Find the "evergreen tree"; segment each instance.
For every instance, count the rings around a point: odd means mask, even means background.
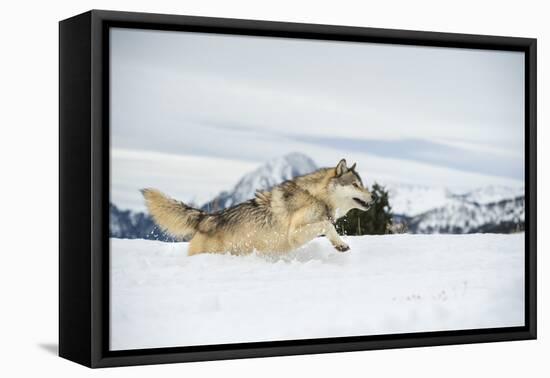
[[[348,235],[383,234],[389,233],[389,230],[392,224],[392,218],[391,207],[389,203],[389,196],[384,187],[374,182],[371,192],[374,200],[373,204],[369,210],[363,211],[356,209],[350,210],[345,217],[339,219],[336,224],[336,228],[339,234]]]

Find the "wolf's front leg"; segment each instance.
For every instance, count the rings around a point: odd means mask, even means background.
[[[325,235],[329,240],[335,248],[337,250],[341,252],[344,252],[349,250],[350,248],[341,238],[338,234],[332,222],[326,221],[326,225],[324,226],[325,230],[326,230]]]
[[[289,242],[292,248],[297,248],[312,240],[316,237],[323,235],[325,235],[336,249],[341,252],[349,250],[349,246],[342,240],[331,222],[327,221],[321,221],[323,222],[318,222],[306,224],[295,227],[291,227],[289,235]]]

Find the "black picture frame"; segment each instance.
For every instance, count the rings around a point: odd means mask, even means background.
[[[59,22],[59,220],[59,356],[90,367],[102,367],[319,353],[518,340],[535,339],[537,326],[536,261],[536,39],[321,25],[153,14],[93,10]],[[313,39],[516,51],[525,52],[525,182],[526,186],[525,249],[526,256],[525,273],[525,327],[428,332],[374,336],[341,337],[337,338],[130,350],[126,351],[109,351],[109,257],[109,77],[108,60],[109,48],[108,29],[115,26],[132,28]]]

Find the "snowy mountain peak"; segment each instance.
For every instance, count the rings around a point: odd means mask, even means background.
[[[252,197],[256,189],[265,190],[270,188],[277,184],[295,177],[309,173],[317,169],[316,165],[310,157],[300,153],[293,153],[273,159],[269,161],[252,172],[245,175],[237,184],[234,191],[245,194],[252,193]],[[245,201],[247,198],[243,198]]]
[[[492,185],[480,188],[464,193],[457,194],[452,195],[456,198],[459,198],[471,203],[486,204],[498,202],[504,199],[509,199],[524,196],[524,187],[509,187]]]
[[[238,204],[254,197],[256,190],[268,190],[274,186],[286,180],[315,171],[318,167],[312,159],[301,153],[295,152],[268,161],[253,171],[245,175],[241,179],[232,190],[222,192],[213,200],[203,206],[203,209],[210,211],[216,211]]]

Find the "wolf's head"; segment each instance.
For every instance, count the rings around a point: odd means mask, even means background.
[[[348,169],[346,160],[342,158],[335,168],[334,175],[330,180],[328,187],[329,196],[333,205],[336,210],[336,217],[343,217],[350,209],[359,209],[365,211],[369,209],[373,201],[371,193],[364,186],[360,176],[355,170],[356,165],[355,163]]]

